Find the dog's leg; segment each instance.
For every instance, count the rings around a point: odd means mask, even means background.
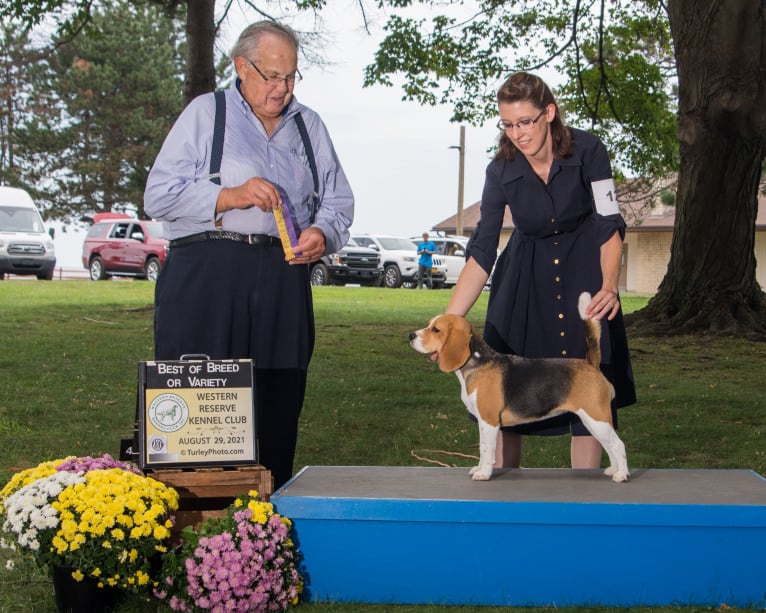
[[[579,409],[575,412],[580,418],[582,422],[591,433],[598,441],[607,453],[610,461],[610,466],[605,470],[605,474],[612,477],[612,480],[616,482],[623,482],[628,480],[629,474],[625,446],[610,423],[594,420],[584,409]]]
[[[480,439],[480,460],[478,465],[470,470],[473,480],[489,480],[492,476],[499,426],[492,426],[479,417],[478,420]]]
[[[482,419],[477,406],[477,396],[476,391],[470,394],[468,393],[464,376],[459,369],[456,374],[461,386],[461,397],[468,412],[476,418],[479,427],[480,441],[480,460],[478,465],[471,468],[469,473],[474,480],[488,480],[491,478],[493,467],[497,442],[497,435],[499,428],[491,426]]]

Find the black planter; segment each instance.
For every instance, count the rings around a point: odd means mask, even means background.
[[[120,595],[119,589],[109,587],[98,588],[98,580],[91,577],[86,577],[81,581],[76,581],[72,577],[73,567],[55,567],[52,572],[52,576],[57,612],[62,613],[107,613],[115,609]]]

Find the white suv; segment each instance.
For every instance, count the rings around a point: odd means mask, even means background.
[[[418,274],[418,260],[416,243],[408,238],[385,235],[352,235],[353,239],[358,245],[374,249],[381,254],[381,264],[384,268],[383,287],[396,288],[401,286],[412,288],[417,286]],[[434,288],[439,288],[444,286],[446,276],[444,264],[438,256],[433,256],[433,262],[432,279]]]

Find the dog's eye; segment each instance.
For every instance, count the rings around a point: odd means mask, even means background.
[[[439,330],[437,326],[432,326],[431,331],[435,333],[439,333]]]

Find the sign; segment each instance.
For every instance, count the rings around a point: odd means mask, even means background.
[[[182,467],[188,465],[237,465],[258,463],[252,360],[182,360],[178,361],[148,361],[139,363],[138,432],[138,467]]]

